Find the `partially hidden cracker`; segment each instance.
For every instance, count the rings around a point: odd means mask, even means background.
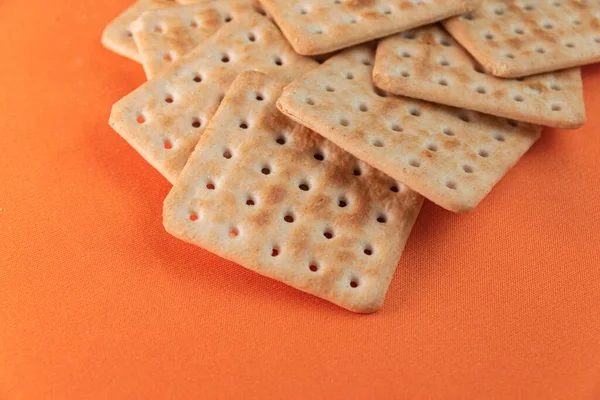
[[[355,312],[368,313],[380,309],[423,200],[420,195],[365,164],[322,137],[281,114],[274,105],[284,85],[262,73],[250,71],[243,73],[234,81],[196,148],[164,203],[163,221],[167,231],[180,239],[193,243],[256,272],[327,300]]]
[[[362,46],[341,53],[286,87],[282,96],[278,101],[278,107],[283,113],[327,138],[357,157],[413,189],[444,208],[456,212],[472,210],[540,136],[541,127],[464,110],[391,95],[375,87],[372,81],[374,53],[370,47]]]
[[[500,77],[520,77],[600,62],[600,4],[597,0],[527,1],[503,0],[486,1],[475,11],[445,21],[444,26],[489,72]]]
[[[228,87],[238,74],[246,70],[255,70],[272,75],[285,82],[290,81],[318,65],[316,61],[296,54],[274,25],[262,15],[255,13],[227,24],[205,42],[180,59],[122,99],[113,106],[110,118],[110,125],[173,184],[203,132],[207,121],[212,117]]]
[[[499,78],[485,72],[479,63],[470,56],[468,52],[440,27],[436,25],[426,27],[401,33],[379,41],[377,49],[373,75],[374,82],[378,87],[395,94],[462,108],[541,125],[564,128],[578,128],[586,121],[581,74],[579,68],[537,75],[527,78],[509,79]]]
[[[133,36],[131,29],[131,24],[145,11],[160,8],[168,7],[179,4],[184,4],[194,2],[195,0],[138,0],[118,16],[106,26],[102,34],[101,41],[104,46],[110,50],[134,61],[141,62]]]
[[[473,10],[479,4],[480,0],[329,0],[260,0],[261,4],[277,23],[288,40],[299,54],[308,55],[323,54],[390,35],[405,30],[431,23]]]
[[[132,27],[133,36],[146,74],[149,80],[161,70],[190,51],[195,47],[202,43],[222,26],[257,10],[253,0],[224,0],[216,1],[208,0],[194,4],[147,11],[135,21]]]

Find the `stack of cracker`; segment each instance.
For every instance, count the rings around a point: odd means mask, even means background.
[[[538,139],[544,126],[573,129],[586,122],[580,66],[600,61],[600,2],[579,0],[548,1],[482,0],[187,0],[139,0],[107,26],[101,40],[107,48],[141,63],[149,80],[113,105],[109,124],[174,186],[164,203],[163,224],[169,233],[257,272],[356,312],[367,313],[380,310],[403,250],[425,198],[452,212],[472,211]]]

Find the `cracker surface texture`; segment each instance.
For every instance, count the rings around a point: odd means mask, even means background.
[[[391,95],[375,87],[372,81],[374,53],[370,47],[362,46],[341,53],[286,87],[282,96],[278,101],[278,107],[283,113],[327,138],[355,156],[415,190],[442,207],[457,212],[472,210],[539,137],[541,127],[464,110]]]
[[[287,118],[277,110],[275,103],[284,85],[260,72],[249,71],[241,74],[232,85],[181,174],[164,203],[164,224],[167,231],[179,238],[197,245],[259,273],[332,302],[352,311],[363,313],[374,312],[381,307],[404,247],[422,203],[420,195],[365,164],[321,136]]]
[[[148,11],[138,18],[132,26],[133,37],[137,46],[142,64],[149,80],[161,70],[190,51],[195,47],[203,42],[221,27],[255,11],[255,3],[251,0],[225,0],[215,1],[209,0],[189,5],[172,7]]]
[[[255,70],[272,75],[285,82],[289,82],[318,65],[316,61],[296,54],[275,26],[267,19],[256,13],[227,24],[205,42],[177,61],[115,104],[110,115],[110,125],[124,138],[153,166],[173,183],[182,169],[229,86],[238,74],[246,70]]]
[[[483,4],[474,11],[445,21],[444,26],[489,72],[500,77],[520,77],[579,66],[600,61],[600,2],[594,0],[526,1],[504,0],[484,0]]]
[[[479,4],[480,0],[329,0],[260,0],[266,10],[277,23],[288,40],[299,54],[308,55],[323,54],[382,37],[419,26],[431,23],[473,10]]]
[[[377,50],[373,76],[374,81],[377,86],[392,93],[442,104],[458,107],[536,124],[562,128],[579,128],[586,120],[581,76],[579,68],[537,75],[527,78],[509,79],[499,78],[485,72],[481,65],[458,43],[437,24],[398,34],[380,41]]]

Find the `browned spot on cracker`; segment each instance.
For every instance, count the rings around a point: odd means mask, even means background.
[[[460,141],[456,139],[451,139],[443,142],[443,147],[448,150],[453,150],[460,146]]]
[[[286,189],[285,187],[281,185],[276,185],[278,186],[272,186],[268,188],[265,198],[265,202],[268,204],[276,204],[281,202],[285,196],[286,194]]]

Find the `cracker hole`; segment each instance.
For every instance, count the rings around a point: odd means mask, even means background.
[[[190,213],[189,218],[190,221],[194,222],[198,220],[199,218],[198,214],[196,213]]]
[[[254,206],[255,204],[255,203],[254,199],[250,198],[247,199],[245,204],[249,206]]]
[[[399,188],[396,186],[391,186],[390,188],[390,192],[391,191],[395,193],[398,193],[399,192]]]
[[[432,152],[437,152],[438,150],[438,146],[434,143],[429,143],[431,144],[427,144],[426,149]]]
[[[313,156],[316,160],[321,161],[325,160],[324,159],[324,155],[321,153],[318,152],[313,155]]]
[[[368,112],[369,110],[368,106],[363,103],[361,103],[358,108],[361,112]]]
[[[561,91],[561,87],[559,85],[555,84],[551,84],[550,87],[551,90],[557,91]]]
[[[514,120],[510,119],[507,119],[507,123],[512,127],[516,127],[518,126],[518,122]]]
[[[272,170],[268,167],[264,167],[261,169],[261,173],[265,175],[270,175],[271,171]]]
[[[456,182],[452,181],[448,181],[447,183],[446,181],[446,186],[448,189],[455,190],[457,189],[457,185]]]
[[[237,238],[239,235],[239,233],[238,229],[234,228],[230,230],[229,235],[228,233],[229,238]]]
[[[324,237],[329,240],[333,239],[334,235],[334,233],[330,230],[326,230],[323,234]]]
[[[458,116],[459,119],[465,122],[469,123],[470,121],[470,120],[469,116],[465,113],[460,113]]]
[[[339,121],[339,124],[344,127],[348,127],[350,125],[350,121],[349,120],[345,118],[341,118]]]
[[[309,191],[310,188],[308,184],[304,183],[303,183],[299,185],[299,189],[303,191]]]
[[[223,54],[221,58],[221,62],[226,63],[230,62],[230,58],[229,55],[225,54]]]
[[[441,57],[438,59],[438,63],[443,66],[449,66],[450,64],[450,63],[445,57]]]
[[[190,27],[193,28],[198,28],[198,23],[196,21],[192,21],[190,24]]]
[[[362,174],[361,170],[359,168],[355,168],[354,170],[353,168],[353,175],[356,176],[361,176]]]
[[[305,101],[305,103],[312,106],[313,105],[315,105],[314,99],[313,101],[311,98],[307,98]]]
[[[496,141],[503,142],[505,141],[505,137],[501,133],[495,132],[493,135],[493,137]]]
[[[262,101],[264,100],[264,96],[260,93],[257,93],[255,97],[256,100],[258,101]]]
[[[544,54],[545,53],[545,49],[541,47],[537,47],[536,46],[535,51],[540,54]]]
[[[510,53],[505,53],[505,55],[504,55],[506,58],[513,59],[515,58],[514,54]]]
[[[348,204],[347,199],[345,198],[342,198],[338,199],[338,206],[341,208],[345,208]]]
[[[411,54],[405,51],[402,51],[401,53],[401,57],[406,58],[410,58],[411,56]]]
[[[163,57],[163,61],[164,61],[168,63],[173,61],[173,59],[171,55],[169,54],[165,54]]]
[[[280,253],[280,251],[278,247],[273,247],[271,251],[271,256],[273,257],[277,257]]]
[[[464,172],[469,174],[473,173],[473,167],[471,165],[467,164],[466,164],[462,166],[462,168]]]
[[[494,38],[493,34],[488,32],[489,33],[485,33],[484,38],[487,40],[493,40]]]
[[[465,20],[472,21],[474,18],[472,14],[470,13],[466,13],[468,14],[464,14],[460,17]]]
[[[195,77],[194,75],[193,81],[197,83],[203,82],[202,81],[202,77],[200,75],[196,75]]]
[[[523,35],[525,33],[523,29],[521,28],[514,28],[513,32],[518,35]]]
[[[444,86],[448,86],[448,82],[444,79],[438,79],[437,82],[439,85]]]
[[[575,48],[575,44],[571,42],[565,42],[564,45],[565,47],[570,48]]]
[[[284,63],[281,57],[276,57],[274,60],[275,65],[279,66],[283,66]]]
[[[373,251],[371,247],[367,247],[363,249],[363,253],[368,256],[371,256],[373,253]]]
[[[487,150],[483,149],[479,149],[477,152],[478,156],[485,158],[489,157],[489,152]]]
[[[485,70],[482,65],[478,64],[475,64],[473,67],[473,68],[477,73],[484,74],[485,72]]]
[[[163,142],[163,145],[164,149],[169,150],[173,148],[173,145],[171,141],[167,139],[166,138]]]
[[[347,73],[346,75],[346,79],[351,80],[355,79],[354,78],[354,75],[351,73]]]
[[[400,72],[400,76],[405,77],[403,78],[407,78],[410,77],[410,73],[408,71],[404,70]]]
[[[442,133],[447,136],[454,136],[454,133],[450,128],[446,127],[442,129]]]
[[[557,104],[553,104],[551,107],[552,111],[561,111],[562,107],[561,106]]]
[[[544,22],[542,25],[543,28],[549,30],[554,29],[554,24],[550,22]]]
[[[475,88],[475,91],[480,94],[486,94],[487,92],[487,91],[483,86],[479,86]]]
[[[256,35],[253,33],[248,33],[247,37],[250,42],[255,42],[256,40]]]
[[[307,9],[303,8],[302,8],[298,10],[298,14],[302,15],[306,15],[308,13]]]
[[[315,263],[311,263],[309,266],[309,270],[312,272],[317,272],[319,269],[318,265]]]
[[[533,5],[529,4],[526,5],[522,8],[527,11],[532,11],[536,8]]]
[[[172,96],[168,95],[167,95],[164,100],[167,103],[173,103],[174,100]]]
[[[421,112],[419,108],[415,106],[409,108],[409,114],[416,117],[420,117],[421,116]]]
[[[211,181],[206,184],[206,188],[210,190],[215,190],[216,188],[215,184]]]
[[[225,150],[222,155],[226,159],[230,159],[232,158],[232,154],[229,150]]]
[[[381,148],[384,147],[384,143],[380,140],[378,139],[376,139],[372,141],[372,145],[375,147]]]
[[[443,37],[441,38],[440,38],[438,43],[445,47],[450,47],[451,45],[450,39]]]
[[[157,25],[154,28],[154,32],[159,33],[163,33],[163,30],[161,26]]]
[[[513,98],[514,101],[519,102],[523,102],[524,100],[523,96],[521,95],[514,95]]]
[[[325,90],[328,92],[335,92],[335,88],[332,87],[328,85],[328,86],[325,87]]]
[[[293,215],[294,214],[289,213],[284,216],[284,221],[288,223],[292,223],[296,220],[295,219]]]
[[[355,279],[350,281],[350,287],[353,288],[357,288],[359,286],[359,282]]]
[[[140,115],[137,116],[136,121],[138,124],[142,124],[146,122],[146,120],[144,116],[140,114]]]
[[[372,61],[368,59],[363,59],[362,62],[362,64],[366,66],[370,66],[372,65]]]
[[[227,23],[231,22],[233,19],[233,17],[231,15],[227,14],[224,18],[224,22]]]
[[[407,39],[412,40],[416,39],[416,33],[413,31],[406,31],[402,33],[401,36]]]
[[[387,223],[387,217],[384,215],[379,215],[377,218],[377,222],[381,224],[383,224]]]
[[[409,159],[409,165],[416,168],[419,168],[420,166],[421,165],[419,160],[415,159],[411,159],[410,161]]]
[[[247,121],[241,121],[239,125],[239,128],[244,129],[244,130],[248,129],[249,126]]]
[[[281,135],[277,137],[276,142],[276,143],[280,145],[284,145],[286,144],[286,140],[285,136]]]
[[[195,128],[200,128],[202,125],[201,121],[198,119],[194,119],[192,122],[192,127]]]
[[[505,11],[505,10],[501,8],[497,8],[493,11],[496,15],[500,16],[504,15]]]
[[[396,123],[395,123],[391,125],[390,129],[395,132],[402,132],[403,130],[402,126]]]

